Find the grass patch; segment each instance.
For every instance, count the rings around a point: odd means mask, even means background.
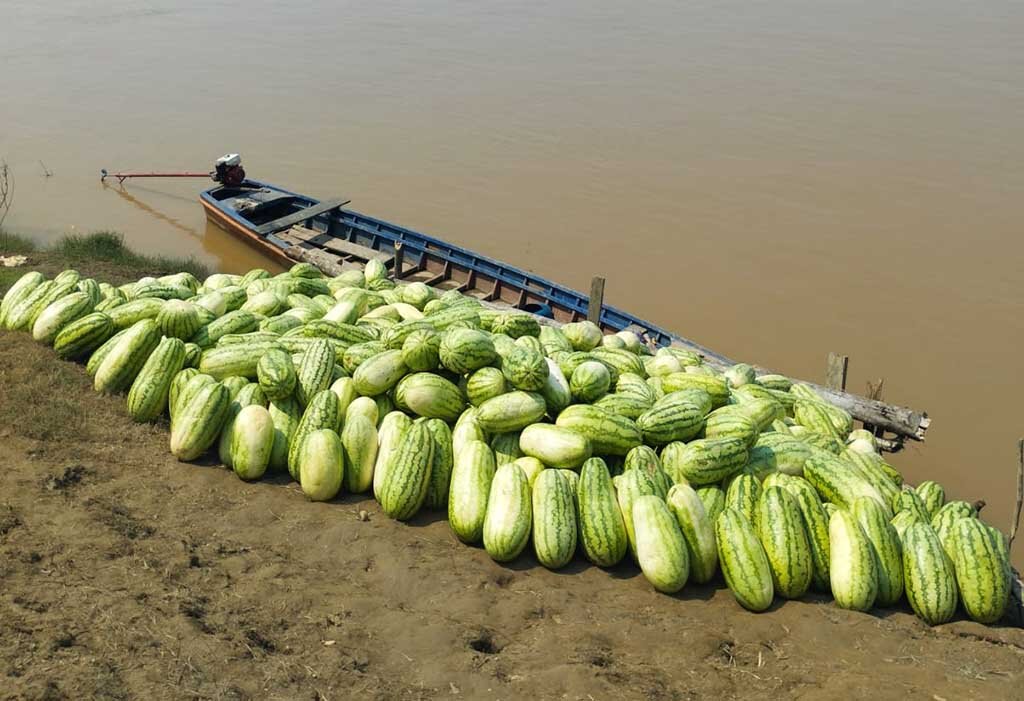
[[[15,255],[31,253],[36,250],[36,244],[29,238],[0,229],[0,255]]]
[[[202,281],[210,274],[210,269],[192,257],[184,258],[161,256],[150,256],[137,253],[126,246],[122,235],[114,232],[103,231],[84,235],[71,235],[61,238],[50,250],[71,263],[77,263],[83,261],[99,261],[144,271],[151,276],[181,272],[189,272]]]

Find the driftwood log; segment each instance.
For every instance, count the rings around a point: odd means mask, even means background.
[[[859,396],[813,383],[807,383],[825,400],[847,411],[857,420],[886,430],[897,436],[897,441],[882,439],[879,443],[888,450],[898,450],[902,439],[907,438],[917,441],[923,441],[930,421],[926,413]],[[294,259],[312,264],[328,275],[334,276],[353,266],[339,264],[336,258],[319,250],[296,245],[287,249],[287,254]],[[678,339],[673,345],[699,353],[712,368],[723,370],[732,366],[735,362],[697,343]],[[490,301],[486,306],[503,309],[512,308],[505,304]],[[540,322],[546,325],[559,326],[559,322],[539,317]],[[754,366],[757,374],[769,374],[771,370]],[[644,338],[645,328],[631,329]]]

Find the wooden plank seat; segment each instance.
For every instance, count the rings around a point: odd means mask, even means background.
[[[339,208],[350,202],[350,200],[338,198],[337,199],[327,200],[285,216],[271,221],[254,228],[254,232],[258,235],[263,236],[284,230],[313,218],[319,215],[327,213]]]

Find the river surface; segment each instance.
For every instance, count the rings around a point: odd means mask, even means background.
[[[272,3],[249,0],[54,0],[44,3],[0,2],[0,153],[15,174],[15,202],[6,225],[46,241],[66,232],[117,229],[141,251],[194,255],[223,270],[240,271],[266,262],[206,222],[196,196],[204,181],[135,181],[121,188],[99,184],[99,169],[208,170],[217,155],[239,151],[250,175],[321,197],[347,195],[355,209],[448,239],[584,290],[595,273],[608,278],[607,300],[728,355],[820,381],[829,350],[849,354],[851,390],[884,376],[884,398],[931,413],[929,440],[892,459],[912,482],[933,477],[957,498],[987,500],[987,519],[1006,530],[1015,500],[1016,442],[1024,433],[1024,31],[1024,3],[1013,0],[967,3],[948,0],[864,1],[526,2],[479,0]]]

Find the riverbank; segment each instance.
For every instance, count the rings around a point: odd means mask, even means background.
[[[781,694],[806,698],[1016,698],[1024,677],[1024,631],[960,620],[929,629],[906,606],[864,614],[841,610],[821,597],[777,604],[759,616],[740,609],[722,582],[689,586],[678,596],[658,595],[630,563],[605,571],[580,559],[559,573],[545,570],[528,555],[507,566],[496,564],[480,549],[457,545],[440,516],[423,513],[407,525],[386,519],[373,500],[351,495],[327,504],[309,504],[294,483],[279,477],[248,485],[214,463],[181,464],[167,454],[167,425],[136,425],[126,417],[122,398],[96,395],[81,365],[61,361],[25,334],[0,332],[0,437],[5,466],[0,477],[0,656],[11,698],[500,698],[776,698]],[[183,268],[179,260],[169,268],[96,238],[39,251],[26,248],[29,266],[51,274],[68,267],[116,282]]]

